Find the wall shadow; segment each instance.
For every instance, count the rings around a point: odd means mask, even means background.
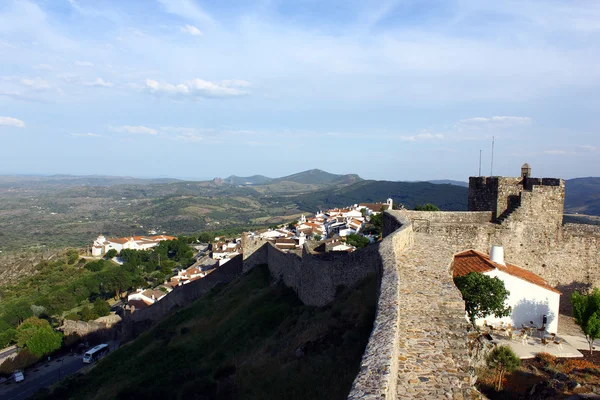
[[[560,298],[559,310],[560,314],[572,317],[573,315],[572,309],[571,298],[572,294],[576,291],[580,293],[587,293],[592,287],[592,283],[587,283],[575,281],[568,284],[558,285],[556,287],[562,294]]]
[[[533,321],[536,325],[541,326],[543,321],[543,315],[547,316],[546,326],[550,325],[558,316],[550,309],[548,301],[537,301],[525,299],[521,299],[513,308],[512,317],[516,327],[520,327],[522,323],[528,325],[530,321]]]

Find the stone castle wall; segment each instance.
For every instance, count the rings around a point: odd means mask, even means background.
[[[307,242],[301,252],[282,252],[265,240],[246,235],[242,237],[243,258],[237,257],[207,277],[183,287],[181,292],[171,294],[150,308],[132,314],[129,319],[140,322],[161,319],[175,307],[188,304],[219,283],[229,282],[241,273],[261,264],[268,264],[272,276],[294,289],[304,304],[318,306],[326,305],[334,299],[339,286],[350,287],[369,274],[376,274],[380,280],[379,296],[373,329],[361,362],[361,369],[353,384],[349,399],[472,398],[479,398],[480,394],[473,389],[474,380],[467,348],[467,324],[462,298],[452,281],[451,266],[453,254],[470,248],[487,253],[492,245],[503,245],[506,261],[535,272],[563,292],[561,310],[567,310],[571,291],[591,285],[600,286],[600,227],[594,227],[562,223],[562,211],[564,203],[564,181],[556,179],[516,178],[470,178],[469,212],[443,212],[389,211],[384,213],[383,227],[385,238],[379,243],[349,254],[318,253]],[[511,206],[514,210],[499,220],[496,219]]]
[[[133,338],[143,331],[148,325],[159,321],[178,308],[189,306],[193,302],[219,284],[229,283],[238,276],[242,274],[242,255],[233,258],[225,264],[203,278],[178,287],[162,299],[151,306],[147,308],[131,312],[126,311],[123,316],[123,340],[125,341]]]
[[[278,249],[269,242],[260,238],[251,237],[246,235],[242,239],[242,246],[244,257],[244,271],[248,270],[257,265],[268,264],[271,275],[276,279],[281,279],[286,286],[293,288],[303,303],[307,305],[320,306],[326,305],[334,299],[339,286],[351,287],[363,278],[370,274],[381,274],[378,245],[372,245],[352,253],[325,253],[321,254],[311,251],[311,244],[306,243],[301,252],[284,252]]]

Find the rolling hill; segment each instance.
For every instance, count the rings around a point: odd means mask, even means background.
[[[397,203],[401,203],[406,207],[410,209],[419,204],[430,203],[434,204],[443,210],[463,211],[467,209],[467,200],[468,190],[464,187],[446,184],[434,184],[426,182],[400,182],[364,180],[350,185],[296,196],[292,199],[300,209],[314,210],[345,206],[362,202],[369,202],[384,201],[390,197]]]
[[[313,169],[279,178],[274,179],[269,183],[292,182],[303,184],[319,185],[326,184],[348,184],[363,180],[357,174],[348,174],[342,175],[334,174],[318,169]]]
[[[261,175],[255,175],[247,177],[239,177],[235,175],[232,175],[222,180],[226,183],[233,185],[255,185],[266,184],[272,181],[274,179]]]
[[[580,178],[570,179],[565,182],[565,212],[570,213],[576,213],[600,216],[600,177],[586,177],[584,178]]]

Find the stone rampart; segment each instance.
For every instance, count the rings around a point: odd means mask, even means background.
[[[242,256],[236,256],[207,276],[176,288],[164,298],[147,308],[124,313],[123,323],[126,326],[144,321],[151,321],[155,322],[162,319],[173,310],[188,305],[199,298],[205,293],[217,285],[230,282],[242,273]]]
[[[414,232],[411,220],[406,213],[395,211],[384,213],[384,237],[379,247],[379,257],[381,264],[381,286],[374,326],[361,363],[361,369],[353,384],[349,399],[477,398],[482,397],[472,386],[474,381],[467,346],[467,324],[462,296],[452,281],[450,268],[453,252],[451,247],[446,243],[433,240],[429,234]],[[465,219],[472,218],[478,220],[477,216],[465,214]]]
[[[361,369],[354,381],[348,399],[396,399],[396,390],[398,378],[398,350],[399,332],[398,328],[399,312],[399,276],[397,263],[398,255],[404,251],[412,245],[413,237],[412,227],[409,219],[395,218],[389,218],[388,214],[384,214],[383,228],[385,237],[379,245],[379,251],[381,263],[381,280],[376,315],[370,337],[361,361]]]

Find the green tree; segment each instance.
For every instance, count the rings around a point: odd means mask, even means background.
[[[108,260],[113,258],[117,256],[118,254],[117,250],[115,249],[112,249],[108,250],[104,257],[104,258]]]
[[[15,341],[16,341],[17,337],[17,330],[13,328],[10,328],[0,332],[0,348],[3,348],[9,345]]]
[[[427,204],[414,206],[416,207],[413,209],[416,211],[440,211],[440,209],[436,206],[432,204],[428,203]]]
[[[199,242],[204,243],[212,243],[214,240],[214,235],[210,233],[206,232],[202,232],[198,237]]]
[[[93,311],[100,317],[106,316],[110,314],[110,305],[105,301],[101,298],[99,297],[94,301],[93,306]]]
[[[520,360],[509,346],[497,346],[487,355],[486,361],[489,368],[495,369],[496,383],[496,390],[499,391],[502,389],[502,381],[506,372],[514,372],[520,365]]]
[[[81,316],[77,313],[75,312],[73,312],[68,314],[63,318],[67,320],[77,321],[81,320]]]
[[[471,322],[475,327],[475,319],[493,315],[499,318],[509,316],[511,312],[511,307],[504,305],[510,293],[504,286],[504,282],[496,277],[492,278],[477,272],[472,272],[467,275],[455,277],[454,282],[460,291],[465,302],[465,308]]]
[[[377,213],[379,214],[374,214],[370,216],[370,223],[375,226],[378,230],[380,232],[381,232],[383,225],[383,213]]]
[[[121,293],[122,292],[132,287],[133,280],[134,274],[133,274],[125,269],[117,267],[118,268],[112,268],[101,272],[101,276],[100,278],[103,285],[103,288],[106,293],[114,293],[115,298],[118,299]]]
[[[347,244],[355,246],[357,248],[361,248],[365,247],[370,243],[369,239],[361,235],[355,234],[351,234],[347,236],[346,237],[346,242]]]
[[[61,347],[62,341],[62,333],[54,331],[48,324],[48,326],[38,329],[30,339],[26,343],[27,348],[36,356],[39,357],[53,352]]]
[[[314,234],[313,237],[314,240],[316,241],[320,241],[322,238],[322,236],[318,234]]]
[[[600,337],[600,290],[596,287],[591,294],[583,295],[575,291],[572,295],[571,301],[573,306],[573,316],[576,322],[581,328],[584,333],[589,345],[590,353],[593,351],[593,342]]]
[[[100,260],[93,261],[86,264],[85,267],[88,270],[92,272],[98,272],[104,269],[109,266],[113,265],[109,262],[105,260],[100,259]]]
[[[99,316],[93,309],[88,306],[84,306],[86,307],[83,307],[81,311],[80,310],[81,319],[85,321],[96,320]]]
[[[293,220],[295,221],[290,222],[287,227],[290,230],[294,230],[298,223],[298,220]]]
[[[75,249],[68,249],[66,253],[68,264],[71,265],[75,263],[79,258],[79,252]]]
[[[37,331],[46,327],[51,328],[49,322],[46,320],[38,318],[34,316],[27,319],[20,324],[17,329],[17,345],[20,347],[24,347],[28,341],[34,336]]]

